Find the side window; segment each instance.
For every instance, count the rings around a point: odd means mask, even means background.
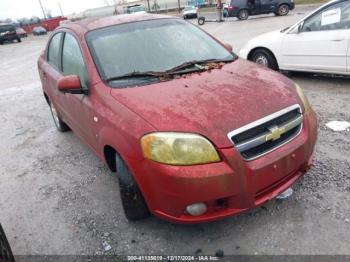
[[[62,71],[64,75],[78,75],[80,78],[83,89],[88,89],[88,76],[81,50],[77,41],[70,33],[66,33],[64,39],[62,54]]]
[[[350,2],[346,2],[348,3],[344,5],[342,9],[341,18],[341,28],[344,29],[350,29]]]
[[[60,44],[62,33],[58,33],[54,35],[51,40],[48,49],[48,54],[47,58],[48,62],[52,65],[57,69],[59,69],[60,59],[59,55],[60,45]]]
[[[321,11],[315,15],[306,20],[303,25],[302,32],[323,31],[346,29],[350,28],[350,9],[350,5],[349,1],[345,1],[340,3],[333,5]]]

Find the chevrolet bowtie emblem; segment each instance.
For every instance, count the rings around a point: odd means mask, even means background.
[[[278,126],[275,126],[268,128],[270,132],[270,134],[267,134],[266,137],[266,141],[274,141],[280,138],[282,134],[286,133],[285,132],[285,128],[283,127],[279,128]]]

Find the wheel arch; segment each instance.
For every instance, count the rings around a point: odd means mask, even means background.
[[[291,6],[292,7],[290,3],[286,2],[282,2],[278,4],[277,9],[278,11],[278,8],[282,5],[287,5],[291,10]]]
[[[141,146],[139,146],[139,141],[126,136],[125,137],[121,134],[117,132],[112,128],[108,127],[103,127],[98,134],[100,148],[99,152],[104,159],[107,164],[109,168],[112,172],[116,172],[116,167],[115,156],[117,155],[123,159],[125,163],[129,166],[128,159],[133,160],[143,160],[143,155],[141,151]],[[136,149],[139,148],[139,150]]]
[[[116,155],[118,154],[115,148],[109,145],[105,145],[103,149],[103,154],[108,167],[109,168],[111,172],[116,172]]]
[[[44,92],[43,95],[44,93],[44,97],[48,105],[50,105],[50,100],[47,94]]]

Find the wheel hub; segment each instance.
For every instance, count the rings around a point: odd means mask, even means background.
[[[286,14],[287,12],[287,8],[283,6],[283,7],[280,8],[280,13],[282,14]]]
[[[264,66],[268,67],[269,63],[267,57],[266,57],[262,55],[258,56],[255,60],[256,63]]]

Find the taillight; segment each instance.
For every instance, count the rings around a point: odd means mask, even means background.
[[[228,6],[229,11],[230,10],[233,10],[235,8],[232,6]]]

